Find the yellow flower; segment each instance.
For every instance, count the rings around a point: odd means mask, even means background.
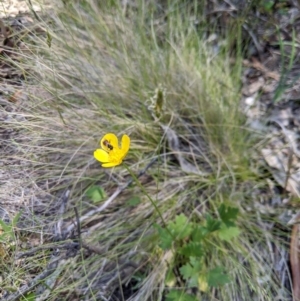
[[[102,167],[112,167],[120,165],[127,154],[130,146],[130,139],[128,135],[123,135],[122,138],[121,143],[121,147],[119,147],[118,139],[115,134],[111,133],[107,133],[101,140],[100,144],[102,149],[98,149],[94,151],[94,158],[102,163]]]

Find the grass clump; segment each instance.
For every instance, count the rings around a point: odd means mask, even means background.
[[[85,300],[214,300],[273,300],[281,285],[272,275],[272,266],[264,249],[267,243],[263,233],[256,224],[256,215],[250,210],[254,186],[267,186],[251,167],[251,136],[244,128],[243,118],[239,112],[241,57],[237,57],[233,64],[225,45],[215,51],[206,38],[207,29],[202,21],[200,28],[196,20],[203,18],[203,8],[195,1],[157,1],[129,1],[124,7],[114,0],[99,4],[95,1],[65,1],[62,7],[55,7],[45,21],[48,39],[34,37],[31,55],[23,58],[24,68],[29,69],[29,98],[19,114],[24,117],[24,121],[13,125],[27,137],[15,141],[16,155],[26,162],[26,176],[19,185],[25,187],[24,204],[29,204],[22,216],[28,232],[42,244],[46,242],[52,246],[51,250],[67,243],[74,243],[60,248],[61,268],[54,283],[47,284],[50,289],[46,300],[72,300],[85,296]],[[108,170],[101,168],[92,155],[103,135],[110,132],[130,135],[132,147],[126,160],[127,168],[121,166]],[[76,230],[74,208],[78,211],[79,219],[87,213],[98,208],[135,174],[146,167],[147,171],[117,196],[106,209],[83,219],[80,225],[81,235]],[[39,250],[35,256],[41,256],[44,260],[36,260],[36,266],[47,266],[49,253]],[[21,265],[25,274],[29,273],[25,258]],[[267,285],[260,285],[267,278]],[[57,231],[58,224],[64,226]]]

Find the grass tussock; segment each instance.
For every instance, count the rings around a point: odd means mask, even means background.
[[[15,238],[18,242],[23,239],[29,244],[50,246],[14,263],[8,259],[0,265],[6,277],[0,286],[14,290],[22,284],[21,278],[39,274],[53,257],[53,250],[57,247],[62,258],[55,285],[49,292],[46,300],[78,300],[85,296],[85,300],[165,300],[169,291],[176,288],[202,300],[274,300],[284,286],[274,273],[267,244],[276,244],[283,255],[285,242],[261,229],[266,222],[257,223],[258,217],[253,208],[254,195],[260,187],[267,188],[267,183],[257,173],[258,168],[251,162],[254,140],[245,128],[239,108],[241,67],[241,57],[231,58],[225,42],[216,50],[207,38],[208,28],[195,22],[203,17],[203,8],[194,1],[172,1],[165,3],[150,1],[129,1],[124,7],[113,1],[98,5],[96,1],[66,1],[66,5],[54,7],[52,12],[44,18],[43,25],[47,32],[47,37],[29,36],[30,54],[24,53],[20,67],[28,71],[27,100],[11,114],[13,120],[9,126],[19,134],[13,140],[12,158],[23,162],[13,176],[14,187],[9,190],[1,190],[2,199],[21,197],[15,209],[22,208],[22,233]],[[205,242],[205,255],[201,265],[204,272],[221,265],[231,279],[230,283],[210,289],[190,289],[178,271],[183,265],[175,246],[168,251],[159,247],[159,236],[153,225],[165,226],[148,196],[154,201],[166,225],[182,213],[194,224],[204,225],[207,214],[218,218],[218,208],[222,203],[240,209],[236,223],[241,235],[226,241],[213,236]],[[135,175],[154,159],[158,159],[139,180],[144,189],[134,183],[128,187],[101,213],[90,216],[81,223],[81,240],[91,248],[78,249],[78,245],[65,248],[59,246],[79,238],[74,226],[76,207],[80,217],[102,204],[86,196],[90,187],[101,187],[105,194],[103,202],[132,177],[122,165],[113,169],[104,169],[93,159],[93,151],[98,148],[100,138],[107,132],[130,135],[132,142],[126,164]],[[179,142],[179,150],[175,150],[165,130],[166,126],[172,130]],[[199,172],[185,173],[178,159],[178,153],[186,164],[193,165]],[[160,118],[155,117],[157,89],[164,91],[159,109]],[[57,221],[62,220],[63,241],[57,241]],[[171,269],[177,278],[172,285],[166,280]],[[233,32],[227,32],[228,40],[232,40]]]

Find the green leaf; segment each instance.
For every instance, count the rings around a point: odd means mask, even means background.
[[[221,226],[221,221],[219,221],[213,218],[208,214],[206,216],[206,228],[207,232],[213,232],[219,230]]]
[[[22,211],[21,211],[17,213],[15,217],[14,217],[12,221],[12,225],[13,227],[16,226],[22,213]]]
[[[146,277],[147,276],[143,273],[138,271],[139,272],[136,272],[133,276],[132,274],[132,278],[136,284],[131,287],[131,289],[135,291],[136,290],[139,288],[140,288]]]
[[[173,237],[172,237],[167,229],[163,228],[157,224],[153,226],[157,229],[159,237],[160,242],[159,245],[161,249],[166,250],[170,249],[172,246],[173,241]]]
[[[88,189],[86,192],[86,196],[90,198],[94,203],[102,201],[106,198],[106,194],[103,188],[99,186],[93,186],[89,188]]]
[[[235,222],[237,218],[238,212],[239,212],[238,208],[231,207],[229,206],[225,206],[223,203],[218,209],[219,214],[221,219],[226,225],[228,227],[234,227],[235,225],[234,221]]]
[[[203,256],[203,248],[201,243],[197,242],[190,242],[186,244],[179,250],[179,253],[187,257],[199,257]]]
[[[218,231],[218,235],[221,240],[229,241],[236,237],[240,234],[240,232],[239,228],[235,227],[228,227],[225,225]]]
[[[208,232],[208,230],[204,227],[199,225],[195,227],[194,226],[193,232],[192,230],[191,237],[192,241],[197,242],[201,242]]]
[[[12,227],[10,224],[6,224],[3,220],[0,219],[0,225],[4,232],[6,232],[11,231]]]
[[[141,199],[140,198],[136,196],[137,197],[133,197],[126,201],[126,205],[133,207],[136,206],[141,203]]]
[[[264,1],[262,5],[263,5],[263,7],[267,12],[271,12],[274,5],[274,0],[272,1]]]
[[[165,280],[165,284],[169,287],[174,287],[176,283],[176,277],[174,273],[172,268],[169,268],[166,275]]]
[[[186,293],[179,290],[171,290],[166,296],[166,301],[199,301],[197,300],[199,299],[194,296]]]
[[[26,296],[24,296],[19,300],[22,301],[35,301],[36,299],[36,294],[34,293],[30,293],[26,294]]]
[[[170,221],[167,225],[167,229],[165,229],[157,225],[155,226],[158,231],[160,238],[160,242],[159,246],[164,250],[169,249],[172,247],[172,243],[176,241],[181,240],[190,236],[191,232],[192,234],[193,227],[192,223],[189,223],[187,218],[184,214],[180,214],[175,217],[175,221]]]
[[[208,285],[211,287],[216,287],[224,285],[230,282],[230,279],[228,275],[226,274],[225,273],[223,268],[221,267],[216,267],[208,272],[207,277]]]
[[[198,287],[198,279],[201,269],[202,265],[200,260],[197,258],[191,257],[190,260],[190,262],[184,265],[179,269],[180,273],[185,280],[187,281],[188,285],[188,287]]]
[[[0,236],[0,242],[4,243],[8,241],[10,239],[14,239],[14,235],[13,226],[12,228],[11,224],[7,224],[2,220],[0,218],[0,228],[2,228],[3,232]]]
[[[180,214],[175,217],[175,222],[169,222],[168,227],[168,228],[176,239],[182,239],[187,237],[191,234],[192,230],[192,224],[188,223],[188,219],[187,218],[184,214]]]

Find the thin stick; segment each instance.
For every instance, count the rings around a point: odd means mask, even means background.
[[[121,187],[118,187],[116,191],[99,207],[95,209],[91,210],[79,218],[79,222],[81,223],[90,217],[103,211],[107,208],[114,199],[132,183],[134,179],[132,177],[126,184]],[[157,161],[157,156],[150,161],[150,162],[145,168],[145,169],[139,172],[137,176],[137,178],[141,176]],[[69,233],[74,230],[75,224],[73,223],[67,227],[65,233],[65,234]]]

